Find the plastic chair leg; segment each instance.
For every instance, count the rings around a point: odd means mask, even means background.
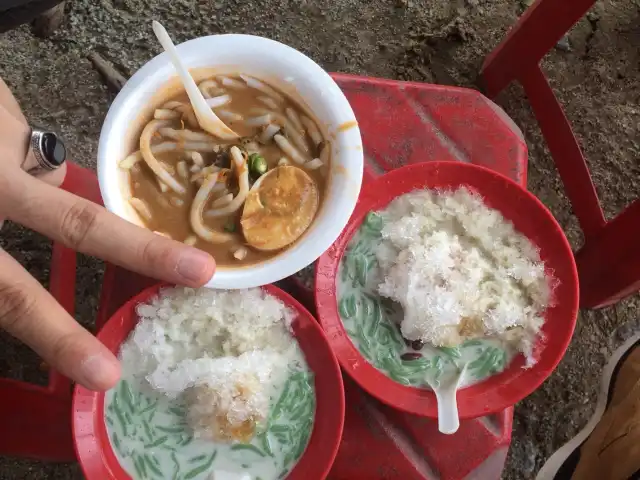
[[[613,304],[640,289],[640,245],[638,241],[640,237],[640,200],[636,200],[615,218],[606,225],[599,235],[587,239],[585,246],[576,255],[576,260],[580,282],[581,306],[588,308],[600,308]]]
[[[561,106],[540,67],[536,65],[523,74],[520,80],[534,112],[557,168],[567,194],[586,238],[597,233],[605,224],[605,219],[582,151]]]
[[[37,460],[67,462],[76,460],[71,431],[71,404],[70,395],[66,398],[52,395],[49,389],[25,383],[3,379],[0,382],[0,393],[2,410],[0,414],[0,454],[38,459]]]
[[[541,60],[557,43],[575,23],[579,21],[594,4],[596,0],[537,0],[523,15],[501,43],[486,59],[482,66],[480,74],[485,93],[489,98],[493,98],[513,81],[522,79],[524,74],[531,66],[539,64]]]

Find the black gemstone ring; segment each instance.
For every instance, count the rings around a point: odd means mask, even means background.
[[[32,129],[30,139],[29,149],[35,159],[37,164],[27,170],[28,173],[36,176],[41,173],[54,170],[60,167],[66,161],[67,153],[64,143],[55,133],[34,129]]]

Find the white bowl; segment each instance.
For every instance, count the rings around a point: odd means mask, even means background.
[[[363,171],[363,156],[361,136],[353,111],[339,87],[323,69],[305,55],[283,44],[260,37],[244,35],[217,35],[193,39],[177,46],[182,59],[197,80],[207,74],[240,72],[255,76],[275,85],[298,102],[311,113],[330,140],[333,148],[331,169],[322,207],[310,228],[296,244],[270,260],[257,264],[238,268],[220,267],[206,286],[217,288],[249,288],[272,283],[291,275],[314,262],[337,238],[347,223],[359,196]],[[153,110],[180,87],[175,71],[164,52],[147,63],[131,77],[110,107],[101,132],[98,150],[98,177],[102,196],[107,209],[132,223],[142,225],[141,220],[129,204],[130,189],[127,174],[119,169],[118,162],[137,148],[137,136],[143,123],[152,115]]]

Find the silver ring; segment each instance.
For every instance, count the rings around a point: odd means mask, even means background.
[[[50,172],[60,167],[66,160],[66,150],[62,141],[55,133],[41,130],[35,128],[31,130],[27,159],[32,155],[36,161],[36,165],[26,170],[30,175],[37,176],[43,173]]]

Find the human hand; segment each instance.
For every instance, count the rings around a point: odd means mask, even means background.
[[[0,201],[0,220],[6,218],[36,231],[76,251],[99,257],[107,261],[148,276],[192,287],[201,286],[211,278],[215,269],[214,259],[207,253],[171,240],[134,225],[108,212],[102,207],[57,188],[64,178],[64,166],[37,179],[23,170],[35,166],[35,159],[26,158],[30,129],[15,99],[4,82],[0,79]],[[100,390],[108,389],[116,383],[120,375],[120,366],[114,355],[67,313],[43,287],[6,252],[0,248],[0,327],[30,346],[52,367],[89,389]]]

